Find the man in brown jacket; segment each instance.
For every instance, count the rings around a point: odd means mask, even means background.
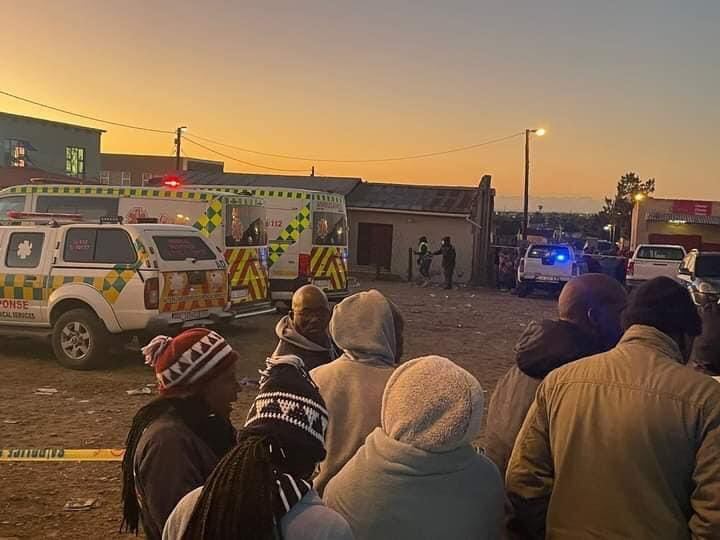
[[[618,281],[604,274],[585,274],[570,281],[564,288],[558,302],[559,319],[530,323],[515,347],[516,362],[497,383],[489,405],[485,435],[485,455],[495,463],[503,477],[516,438],[541,382],[551,371],[576,360],[609,350],[616,345],[622,335],[621,314],[627,303],[627,294]]]
[[[523,539],[623,538],[665,540],[720,538],[720,384],[686,366],[693,337],[701,333],[701,321],[687,291],[669,278],[658,278],[638,288],[624,315],[626,332],[619,345],[611,351],[569,364],[551,372],[541,385],[517,439],[507,468],[506,485],[514,513],[508,528]]]

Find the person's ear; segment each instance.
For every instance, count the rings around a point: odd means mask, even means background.
[[[599,314],[596,309],[592,308],[592,307],[587,309],[586,317],[588,322],[591,327],[596,327],[600,325],[600,319]]]

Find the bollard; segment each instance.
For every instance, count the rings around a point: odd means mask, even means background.
[[[408,282],[412,282],[413,278],[413,250],[412,248],[408,248],[408,261],[407,280]]]

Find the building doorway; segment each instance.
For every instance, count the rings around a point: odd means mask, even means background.
[[[392,249],[393,225],[373,223],[358,223],[358,230],[357,263],[361,265],[379,267],[390,271],[392,260]]]

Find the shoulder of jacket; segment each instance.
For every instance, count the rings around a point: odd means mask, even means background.
[[[194,433],[181,420],[170,415],[166,415],[151,423],[145,430],[141,436],[138,445],[138,451],[141,447],[148,448],[160,448],[164,449],[176,447],[183,447],[190,446],[196,437]]]

